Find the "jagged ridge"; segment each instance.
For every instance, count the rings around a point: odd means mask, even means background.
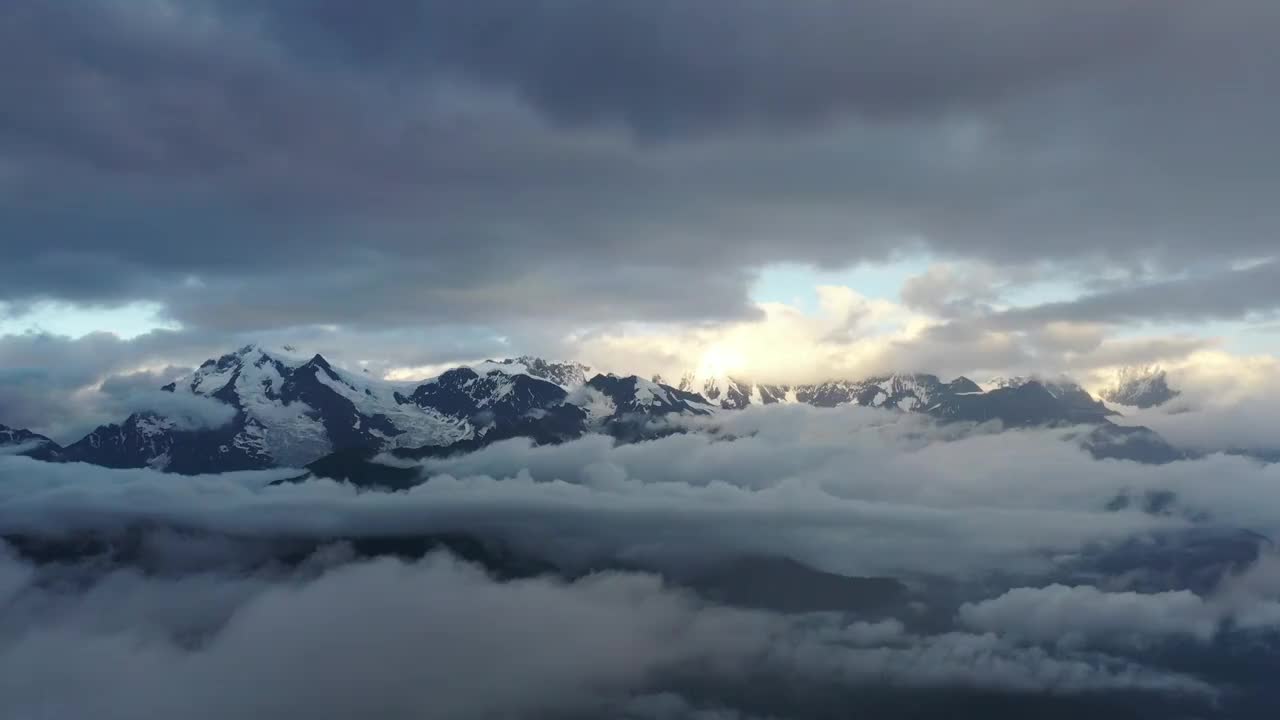
[[[362,457],[389,450],[439,452],[473,450],[501,439],[520,436],[553,443],[589,432],[604,432],[626,441],[671,431],[661,419],[670,414],[703,415],[760,404],[801,403],[827,408],[849,404],[930,415],[942,421],[999,422],[1011,426],[1078,423],[1106,425],[1111,410],[1068,380],[1042,381],[1019,378],[992,381],[986,390],[964,376],[948,382],[926,373],[893,374],[856,381],[842,380],[793,386],[757,384],[731,378],[700,380],[687,374],[676,387],[635,376],[588,375],[588,367],[574,363],[554,363],[528,356],[453,369],[422,383],[391,383],[335,367],[319,354],[310,357],[250,345],[202,364],[190,375],[162,389],[231,407],[232,420],[219,427],[185,428],[155,413],[136,413],[120,423],[102,426],[65,450],[50,442],[40,459],[83,461],[113,467],[148,467],[182,473],[217,472],[278,466],[303,466],[334,453],[353,452]]]

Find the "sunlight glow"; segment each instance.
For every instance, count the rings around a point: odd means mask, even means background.
[[[742,352],[725,345],[716,345],[707,349],[703,354],[700,360],[697,371],[698,376],[703,378],[726,377],[743,370],[747,363],[746,358]]]

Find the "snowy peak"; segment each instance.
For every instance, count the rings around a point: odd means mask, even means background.
[[[673,413],[701,415],[711,414],[713,407],[701,395],[633,375],[622,377],[611,375],[596,374],[585,386],[607,398],[616,415],[633,414],[648,416],[657,416]]]
[[[1161,405],[1180,395],[1180,391],[1172,389],[1168,384],[1166,372],[1157,366],[1126,367],[1119,370],[1112,384],[1101,392],[1103,399],[1112,403],[1145,409]]]
[[[687,373],[681,381],[681,390],[698,392],[714,405],[726,409],[739,409],[748,405],[775,402],[798,402],[820,407],[833,407],[850,404],[881,409],[928,413],[941,419],[983,422],[998,419],[1013,425],[1056,423],[1095,422],[1113,413],[1076,383],[1066,378],[1047,380],[1020,377],[995,379],[985,388],[963,375],[947,382],[932,374],[908,372],[884,375],[858,380],[842,379],[802,385],[756,385],[738,378],[701,378]]]
[[[292,370],[303,364],[296,358],[285,357],[268,351],[256,345],[247,345],[234,352],[204,362],[189,376],[162,388],[174,392],[181,388],[195,394],[221,399],[233,403],[241,376],[249,376],[261,383],[263,391],[276,396],[284,379]],[[321,356],[316,355],[312,360],[328,365]]]
[[[821,407],[855,404],[868,407],[894,408],[906,411],[922,410],[936,403],[942,393],[982,392],[981,388],[967,378],[960,377],[946,384],[934,375],[923,373],[898,373],[859,380],[835,379],[819,383],[793,385],[753,383],[744,379],[725,376],[717,377],[699,377],[693,373],[686,373],[678,386],[682,391],[698,393],[713,404],[725,409],[740,409],[749,405],[785,402],[799,402]]]
[[[39,446],[48,458],[89,462],[114,467],[152,467],[180,473],[216,472],[277,466],[303,466],[337,451],[419,450],[433,452],[473,449],[504,438],[524,437],[547,443],[599,431],[627,441],[671,431],[670,424],[659,421],[670,414],[707,415],[771,403],[804,403],[820,407],[851,405],[930,415],[944,421],[1001,421],[1007,425],[1101,423],[1111,411],[1070,380],[998,379],[986,390],[964,376],[947,382],[927,373],[898,373],[863,379],[787,386],[754,383],[739,377],[682,377],[677,386],[635,376],[588,374],[587,366],[526,356],[455,368],[423,383],[393,383],[335,366],[322,356],[250,345],[206,361],[188,375],[162,388],[174,394],[174,408],[190,408],[191,417],[218,417],[218,424],[193,424],[184,416],[139,412],[120,422],[101,426],[67,449],[29,433],[0,427],[0,444],[12,447],[24,442],[23,453]],[[1162,374],[1149,372],[1125,377],[1124,387],[1147,391],[1165,386]]]
[[[523,369],[524,374],[557,384],[563,388],[570,389],[584,385],[591,374],[591,368],[583,364],[572,362],[549,362],[541,358],[526,355],[511,359],[503,359],[499,364]]]
[[[711,403],[725,409],[741,409],[752,404],[760,404],[778,401],[775,393],[758,394],[758,388],[751,383],[728,376],[698,377],[693,373],[686,373],[676,387],[680,391],[699,395]]]
[[[540,358],[528,355],[500,360],[489,360],[467,367],[480,376],[485,376],[495,372],[512,376],[525,376],[552,383],[568,390],[584,385],[591,371],[589,367],[583,364],[568,362],[550,362]]]

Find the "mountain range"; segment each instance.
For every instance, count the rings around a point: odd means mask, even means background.
[[[325,358],[251,345],[207,361],[184,378],[160,388],[193,411],[176,417],[147,410],[98,428],[66,448],[36,433],[0,426],[0,443],[11,451],[45,461],[85,462],[115,468],[149,468],[185,474],[279,467],[345,467],[346,460],[387,452],[416,457],[473,450],[506,437],[528,437],[539,443],[555,443],[596,431],[629,441],[674,431],[664,420],[669,415],[710,416],[759,404],[802,403],[824,408],[850,404],[898,412],[923,413],[943,422],[1001,422],[1004,426],[1081,425],[1093,427],[1086,445],[1098,455],[1160,462],[1181,456],[1146,428],[1122,427],[1108,420],[1115,412],[1067,379],[1004,378],[980,385],[963,376],[947,382],[931,374],[913,373],[800,385],[757,384],[730,378],[699,379],[689,374],[672,386],[661,379],[593,373],[582,364],[549,362],[529,356],[455,368],[422,383],[394,383],[333,366]]]

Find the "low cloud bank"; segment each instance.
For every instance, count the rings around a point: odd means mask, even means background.
[[[40,711],[57,717],[142,718],[344,718],[373,713],[386,718],[590,717],[621,711],[628,717],[698,717],[700,713],[737,713],[740,702],[761,710],[801,689],[852,702],[869,687],[922,691],[962,688],[968,691],[1071,694],[1116,691],[1169,693],[1202,702],[1215,691],[1193,678],[1098,654],[1057,652],[959,631],[923,637],[904,632],[900,624],[847,622],[835,615],[791,617],[708,605],[643,573],[601,573],[569,583],[544,578],[501,582],[441,554],[411,564],[398,561],[349,562],[333,547],[301,571],[274,574],[159,577],[123,570],[66,582],[77,571],[35,568],[4,554],[0,563],[0,715],[19,718]],[[748,687],[760,677],[773,701]],[[696,692],[701,702],[683,700],[676,689]]]
[[[979,698],[991,693],[1142,708],[1139,717],[1186,703],[1228,702],[1241,683],[1212,669],[1241,642],[1263,654],[1252,667],[1280,668],[1280,653],[1269,650],[1280,621],[1280,578],[1266,538],[1280,531],[1280,469],[1225,454],[1155,466],[1091,458],[1071,428],[1008,431],[936,425],[924,418],[855,408],[759,407],[719,418],[688,421],[692,432],[625,446],[596,435],[553,447],[513,439],[461,457],[423,461],[420,486],[390,494],[326,480],[276,485],[290,470],[176,478],[147,470],[115,470],[0,455],[0,536],[11,544],[0,569],[0,716],[43,711],[78,717],[93,697],[96,717],[345,717],[373,712],[382,717],[824,717],[832,707],[853,707],[892,718],[905,691],[929,698]],[[695,569],[760,555],[785,559],[837,576],[890,577],[906,583],[909,598],[883,614],[754,611],[674,586]],[[527,562],[523,572],[491,575],[438,552],[418,561],[368,557],[362,541],[448,535],[468,536]],[[50,546],[78,550],[54,564],[40,554]]]

